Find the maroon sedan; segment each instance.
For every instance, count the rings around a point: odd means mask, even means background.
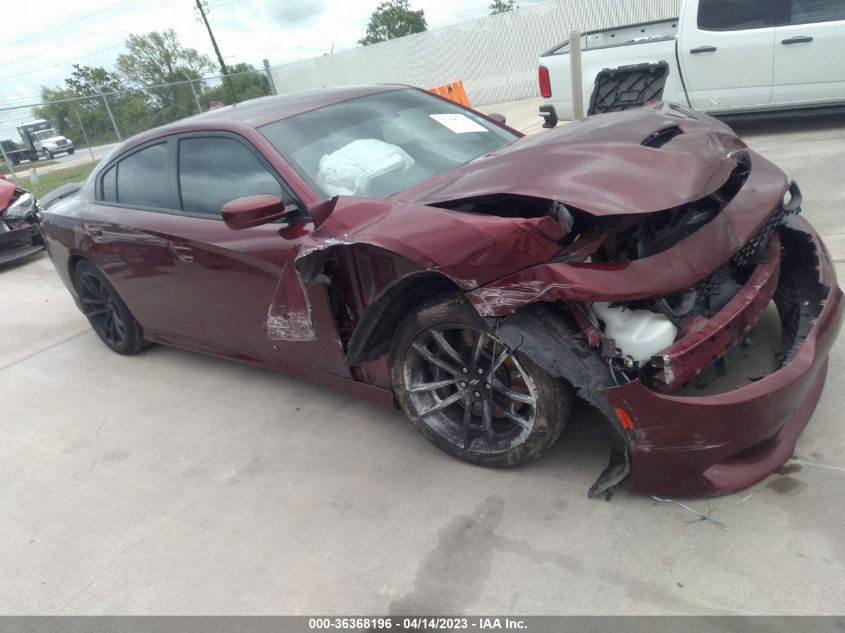
[[[724,124],[669,103],[594,117],[528,138],[489,117],[419,90],[396,85],[327,90],[257,100],[226,107],[143,133],[114,148],[76,193],[49,205],[42,225],[50,254],[64,282],[104,343],[119,354],[137,354],[147,342],[163,343],[289,372],[392,406],[398,404],[426,438],[451,455],[475,464],[510,467],[537,458],[555,442],[569,419],[576,396],[596,407],[615,442],[609,464],[590,491],[591,496],[614,488],[627,478],[633,490],[675,495],[703,495],[742,489],[779,467],[790,455],[821,394],[829,350],[842,320],[843,304],[829,253],[800,212],[800,192],[777,167],[748,149]],[[713,388],[738,370],[735,357],[761,334],[760,322],[774,312],[776,341],[766,370],[752,382]]]

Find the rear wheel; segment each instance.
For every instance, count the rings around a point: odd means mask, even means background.
[[[142,349],[144,342],[141,328],[128,309],[101,271],[88,261],[82,261],[76,267],[74,273],[74,283],[85,315],[96,333],[109,349],[119,354],[133,355]]]
[[[396,335],[391,353],[391,374],[394,390],[405,413],[428,440],[449,454],[475,464],[497,467],[513,466],[537,459],[557,440],[567,421],[573,400],[572,390],[566,383],[549,375],[523,354],[509,350],[460,294],[438,297],[424,304],[403,322]]]

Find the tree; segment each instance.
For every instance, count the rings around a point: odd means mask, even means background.
[[[410,9],[409,0],[388,0],[380,3],[371,16],[367,29],[365,37],[359,40],[358,44],[367,45],[384,41],[427,30],[427,23],[422,9],[415,11]]]
[[[492,4],[489,5],[490,13],[492,15],[508,12],[518,8],[516,4],[515,0],[494,0]]]
[[[205,90],[199,97],[203,107],[207,109],[209,103],[213,101],[228,102],[232,97],[238,102],[270,94],[269,82],[265,73],[256,71],[254,67],[246,63],[240,63],[228,66],[228,74],[225,79],[228,83],[228,87],[221,85]]]
[[[83,146],[86,136],[90,143],[110,142],[116,140],[112,124],[105,109],[103,99],[107,98],[117,125],[125,136],[155,124],[155,119],[145,96],[128,89],[118,75],[103,68],[74,64],[72,74],[64,80],[64,86],[55,88],[41,87],[42,105],[32,109],[36,118],[44,118],[79,146]]]
[[[160,113],[162,122],[176,119],[196,112],[196,106],[190,86],[186,81],[199,79],[215,70],[215,66],[210,58],[194,49],[183,47],[173,29],[161,32],[151,32],[144,35],[130,34],[125,43],[127,53],[118,55],[116,62],[116,67],[121,76],[133,85],[147,89]],[[192,84],[195,90],[202,90],[203,82],[196,81]],[[183,82],[177,85],[151,88],[166,83]]]

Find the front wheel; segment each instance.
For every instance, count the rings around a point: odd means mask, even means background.
[[[74,283],[85,315],[94,330],[107,347],[118,354],[133,355],[141,350],[144,343],[142,331],[139,325],[102,272],[89,262],[83,261],[76,266],[74,273]]]
[[[475,464],[496,467],[514,466],[534,460],[552,446],[562,432],[571,411],[573,392],[568,384],[548,374],[523,354],[509,350],[460,294],[453,294],[432,299],[406,318],[397,332],[392,346],[390,364],[393,387],[401,407],[423,436],[450,455]]]
[[[53,156],[52,155],[48,150],[44,149],[43,152],[43,157],[48,160],[52,159]]]

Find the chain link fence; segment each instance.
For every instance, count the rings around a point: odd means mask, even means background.
[[[278,93],[333,86],[378,83],[400,83],[429,88],[461,78],[473,105],[484,105],[518,100],[538,96],[537,71],[539,55],[567,38],[571,30],[586,31],[679,16],[680,0],[551,0],[530,4],[508,12],[484,17],[322,57],[273,67],[271,71]]]
[[[142,131],[208,110],[213,103],[231,103],[271,94],[271,85],[268,74],[262,71],[249,71],[182,81],[127,90],[0,108],[0,173],[8,173],[16,181],[33,179],[32,169],[37,169],[36,177],[77,166],[77,172],[83,171],[80,163],[96,163],[118,142]]]

